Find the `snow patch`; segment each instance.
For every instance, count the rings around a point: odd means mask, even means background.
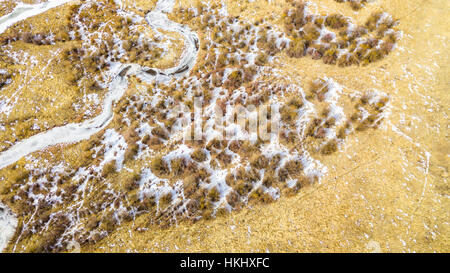
[[[10,209],[5,205],[1,203],[0,204],[0,252],[1,252],[5,249],[9,242],[9,241],[14,234],[17,226],[17,221],[16,217]]]

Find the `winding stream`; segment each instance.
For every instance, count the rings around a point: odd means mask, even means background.
[[[88,139],[93,135],[105,128],[113,118],[113,103],[117,101],[122,97],[128,86],[127,76],[136,75],[146,82],[150,82],[154,80],[165,81],[175,77],[181,76],[188,72],[194,65],[197,57],[199,40],[197,35],[187,27],[174,22],[168,19],[166,13],[171,12],[174,4],[174,0],[159,0],[154,9],[146,15],[146,19],[150,27],[156,31],[160,29],[171,32],[177,32],[183,36],[185,41],[185,48],[180,58],[178,65],[169,69],[161,70],[154,68],[143,67],[137,64],[126,64],[116,63],[111,65],[111,75],[114,75],[112,80],[108,86],[108,92],[104,100],[101,114],[89,120],[79,123],[73,123],[63,126],[54,128],[48,131],[41,133],[19,142],[4,152],[0,153],[0,169],[12,164],[28,154],[41,150],[53,145],[64,143],[71,143]],[[51,0],[44,3],[32,5],[20,4],[9,14],[0,18],[0,33],[4,32],[11,26],[18,22],[47,11],[48,10],[73,1],[71,0]],[[8,216],[8,221],[0,221],[0,230],[14,230],[17,224],[17,220],[11,218],[8,208],[4,208],[4,214]],[[14,232],[0,232],[0,252],[4,248]],[[3,215],[0,211],[0,220],[3,219]]]
[[[0,154],[0,169],[5,167],[14,163],[24,156],[56,144],[77,142],[86,139],[105,128],[113,118],[113,103],[117,101],[122,97],[128,86],[127,76],[135,75],[147,82],[154,80],[168,80],[173,77],[177,77],[181,76],[189,71],[195,63],[198,50],[198,36],[187,27],[169,20],[165,13],[171,11],[175,0],[160,0],[156,5],[155,9],[146,15],[146,19],[150,27],[154,29],[161,29],[172,32],[177,32],[183,36],[185,40],[185,49],[177,66],[168,69],[162,70],[144,67],[136,64],[113,64],[111,70],[111,74],[115,75],[108,86],[109,90],[103,102],[102,113],[93,119],[87,120],[81,123],[73,123],[63,126],[54,128],[48,131],[36,135],[17,143],[9,149]],[[46,11],[51,8],[69,2],[66,0],[61,1],[51,1],[44,4],[33,5],[19,6],[10,14],[0,18],[0,30],[5,30],[10,26],[19,21]]]

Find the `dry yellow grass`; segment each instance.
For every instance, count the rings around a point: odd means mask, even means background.
[[[448,108],[450,101],[448,90],[449,61],[447,52],[449,32],[446,16],[450,9],[448,1],[398,0],[374,1],[356,14],[348,5],[337,3],[333,0],[315,0],[311,8],[313,12],[337,12],[354,18],[360,24],[375,10],[384,10],[400,20],[399,28],[404,34],[396,50],[383,60],[368,66],[343,68],[326,65],[308,58],[292,59],[282,54],[276,67],[305,84],[318,77],[329,77],[344,85],[346,93],[376,89],[391,94],[391,113],[381,129],[349,137],[343,151],[327,157],[317,156],[330,170],[320,184],[309,187],[292,197],[282,197],[279,201],[265,205],[253,205],[243,210],[211,220],[194,223],[183,222],[167,229],[151,228],[138,232],[137,227],[145,226],[145,216],[121,226],[111,235],[98,243],[84,246],[81,251],[98,252],[114,251],[171,252],[324,252],[370,252],[377,243],[383,252],[415,251],[420,252],[449,252],[450,248],[448,165],[449,167]],[[48,69],[56,76],[41,83],[31,84],[21,95],[22,103],[16,107],[10,118],[19,120],[31,115],[35,122],[46,122],[53,126],[73,120],[73,113],[65,113],[62,109],[77,100],[76,92],[65,85],[66,71],[57,62]],[[282,25],[279,19],[286,1],[247,1],[227,0],[229,13],[255,19],[273,14],[272,22]],[[82,143],[65,146],[61,155],[71,165],[79,165]],[[24,48],[38,56],[39,65],[31,73],[42,73],[47,70],[38,69],[51,57],[48,48]],[[157,64],[162,67],[170,67],[183,48],[176,36],[174,50]],[[146,1],[124,1],[128,8],[144,11],[153,7]],[[34,114],[27,104],[43,106],[41,112]],[[136,170],[148,166],[149,162],[137,162],[131,167]],[[38,16],[31,22],[39,28],[46,28]],[[128,92],[137,92],[139,84],[133,80]],[[65,6],[50,12],[64,14]],[[182,5],[189,6],[194,0],[181,0]],[[50,99],[56,97],[59,106],[51,105]],[[125,173],[115,175],[113,181],[119,181]],[[18,86],[12,86],[5,90],[11,94]],[[10,131],[5,131],[0,137],[5,140]],[[52,154],[43,153],[43,158],[52,159]],[[51,89],[58,85],[61,89]]]
[[[121,227],[110,237],[95,245],[86,247],[83,251],[103,252],[108,251],[191,252],[245,252],[250,251],[295,252],[319,251],[348,252],[368,252],[374,250],[373,246],[379,244],[382,252],[401,252],[405,251],[428,252],[448,252],[450,248],[448,169],[449,164],[448,125],[448,107],[449,103],[448,82],[448,23],[446,17],[450,7],[448,1],[377,1],[361,11],[356,17],[368,15],[372,9],[381,8],[400,19],[399,28],[405,33],[398,47],[390,56],[375,64],[364,67],[336,68],[305,58],[293,60],[282,66],[286,73],[299,76],[303,83],[318,76],[329,76],[348,88],[346,92],[375,88],[390,94],[392,99],[392,113],[382,129],[357,138],[351,136],[343,152],[322,159],[329,168],[329,174],[322,180],[322,184],[308,188],[296,196],[282,199],[269,205],[260,205],[210,221],[201,221],[194,224],[182,223],[177,226],[164,230],[151,229],[142,233],[129,231],[140,223]],[[355,14],[350,8],[329,1],[313,1],[321,7],[351,15]],[[279,10],[277,1],[272,5],[265,4],[267,10]],[[236,6],[230,6],[229,11],[239,10]],[[249,14],[254,12],[250,9],[245,9]]]

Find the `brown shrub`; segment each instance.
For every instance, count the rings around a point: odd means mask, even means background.
[[[240,205],[240,198],[238,194],[234,191],[231,191],[227,196],[226,198],[227,202],[231,207],[236,208]]]
[[[166,194],[162,196],[161,195],[158,201],[160,206],[165,207],[171,204],[171,203],[173,199],[172,193],[168,193]]]
[[[215,202],[219,201],[220,195],[219,191],[218,191],[215,187],[211,189],[208,194],[208,198],[211,202]]]
[[[270,194],[264,193],[263,189],[262,188],[258,188],[250,193],[249,198],[250,201],[253,202],[269,203],[274,201],[274,200]]]
[[[164,159],[160,156],[156,156],[152,161],[150,165],[151,170],[157,174],[160,175],[166,175],[169,173],[169,169],[167,164]]]
[[[251,166],[257,169],[263,169],[267,168],[269,163],[269,159],[263,155],[260,155],[256,154],[251,157],[250,162]]]
[[[136,144],[131,144],[130,146],[129,144],[126,150],[124,157],[124,161],[127,162],[128,162],[134,159],[137,154],[139,150],[139,146]]]
[[[168,134],[165,129],[164,129],[160,127],[157,127],[152,129],[152,134],[159,137],[160,138],[167,140],[168,138]]]
[[[105,178],[112,174],[116,172],[116,162],[117,161],[113,160],[107,163],[103,166],[102,174],[100,175]]]
[[[207,155],[205,151],[204,150],[199,148],[200,149],[196,149],[191,155],[191,158],[196,161],[198,162],[202,162],[206,160],[207,159]]]
[[[338,149],[338,144],[336,140],[331,140],[323,146],[321,150],[322,154],[327,155],[329,155],[337,151]]]
[[[126,179],[124,182],[124,188],[129,191],[131,191],[137,189],[139,186],[139,182],[141,178],[141,175],[137,174],[134,174],[130,177],[126,178]]]
[[[184,179],[183,182],[184,195],[187,199],[188,198],[195,194],[195,192],[199,189],[199,185],[200,181],[196,175],[192,174]]]

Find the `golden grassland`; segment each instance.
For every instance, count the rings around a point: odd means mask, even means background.
[[[379,243],[382,252],[401,252],[405,251],[428,252],[434,251],[445,252],[450,250],[448,218],[449,214],[448,159],[450,148],[448,144],[448,63],[448,24],[445,20],[445,13],[450,9],[447,1],[399,1],[377,1],[361,11],[356,18],[363,18],[372,9],[380,7],[400,20],[399,28],[405,33],[398,47],[388,58],[369,66],[340,68],[326,65],[307,58],[283,60],[280,66],[289,74],[297,75],[305,82],[319,76],[331,77],[348,88],[346,91],[374,88],[387,92],[392,98],[392,112],[385,127],[360,137],[350,137],[343,152],[322,158],[325,165],[330,166],[328,175],[323,179],[322,184],[306,188],[297,195],[266,205],[256,205],[217,219],[195,223],[181,223],[177,226],[162,230],[153,229],[142,232],[128,232],[140,224],[132,223],[121,227],[113,234],[96,245],[85,247],[83,251],[102,252],[106,251],[191,252],[245,252],[260,251],[283,252],[333,251],[338,252],[368,252],[373,250],[373,242]],[[251,8],[265,1],[240,6],[229,0],[229,12],[246,12],[256,17],[267,15],[267,11],[281,11],[281,0],[261,8]],[[348,7],[329,1],[313,1],[323,10],[338,10],[342,14],[355,15],[354,11]],[[425,150],[431,155],[428,161]]]
[[[448,138],[448,57],[446,53],[449,34],[445,15],[450,8],[448,1],[375,1],[356,13],[349,5],[337,3],[332,0],[316,0],[311,8],[316,13],[338,12],[362,24],[373,11],[384,10],[400,20],[399,29],[404,32],[396,50],[382,60],[367,66],[340,67],[328,65],[310,58],[291,59],[283,52],[274,67],[306,84],[321,77],[332,78],[345,87],[344,93],[376,89],[390,94],[392,107],[390,115],[380,129],[348,137],[342,151],[329,156],[317,155],[319,160],[328,167],[328,174],[321,180],[321,184],[302,189],[299,194],[267,204],[250,204],[248,208],[209,220],[203,220],[194,223],[184,222],[168,228],[152,226],[147,230],[139,228],[146,225],[147,218],[143,217],[121,225],[110,235],[97,243],[84,245],[81,251],[98,252],[112,251],[173,252],[307,252],[311,251],[364,252],[373,250],[370,243],[377,242],[384,252],[416,251],[421,252],[436,251],[445,252],[450,250],[448,164],[449,143]],[[88,105],[74,113],[66,109],[79,99],[76,88],[68,86],[66,79],[71,73],[57,55],[52,55],[55,60],[47,70],[55,76],[45,78],[45,84],[37,83],[20,94],[21,99],[9,118],[18,123],[8,128],[16,128],[16,132],[25,126],[23,138],[29,136],[29,127],[35,122],[43,129],[72,121],[91,107],[93,117],[101,105]],[[253,2],[228,0],[228,13],[255,20],[265,18],[272,23],[282,26],[282,14],[287,2],[257,0]],[[42,158],[51,162],[58,162],[62,159],[72,166],[81,166],[88,140],[75,144],[51,147],[49,152],[40,152]],[[55,18],[55,22],[42,20],[38,16],[23,24],[22,29],[29,23],[44,31],[48,24],[57,24],[59,13],[62,26],[69,7],[61,7],[51,11],[49,18]],[[51,46],[38,47],[18,43],[20,49],[32,51],[40,64],[30,73],[46,73],[39,68],[52,57],[49,50]],[[171,51],[154,65],[162,68],[172,66],[182,49],[179,39],[176,35]],[[124,1],[128,8],[145,13],[156,1]],[[120,172],[108,177],[113,181],[125,181],[128,172]],[[139,92],[142,84],[132,79],[128,92]],[[130,167],[137,171],[144,166],[148,166],[148,162],[136,162]],[[41,110],[37,113],[26,104],[40,105]],[[187,6],[196,1],[182,0],[179,5]],[[0,134],[1,139],[9,139],[10,131]],[[24,243],[33,250],[33,237]],[[110,126],[120,128],[120,121],[116,119]],[[7,87],[8,95],[12,94],[17,86]],[[26,77],[22,75],[13,84],[26,81]],[[86,118],[80,116],[76,121]]]

